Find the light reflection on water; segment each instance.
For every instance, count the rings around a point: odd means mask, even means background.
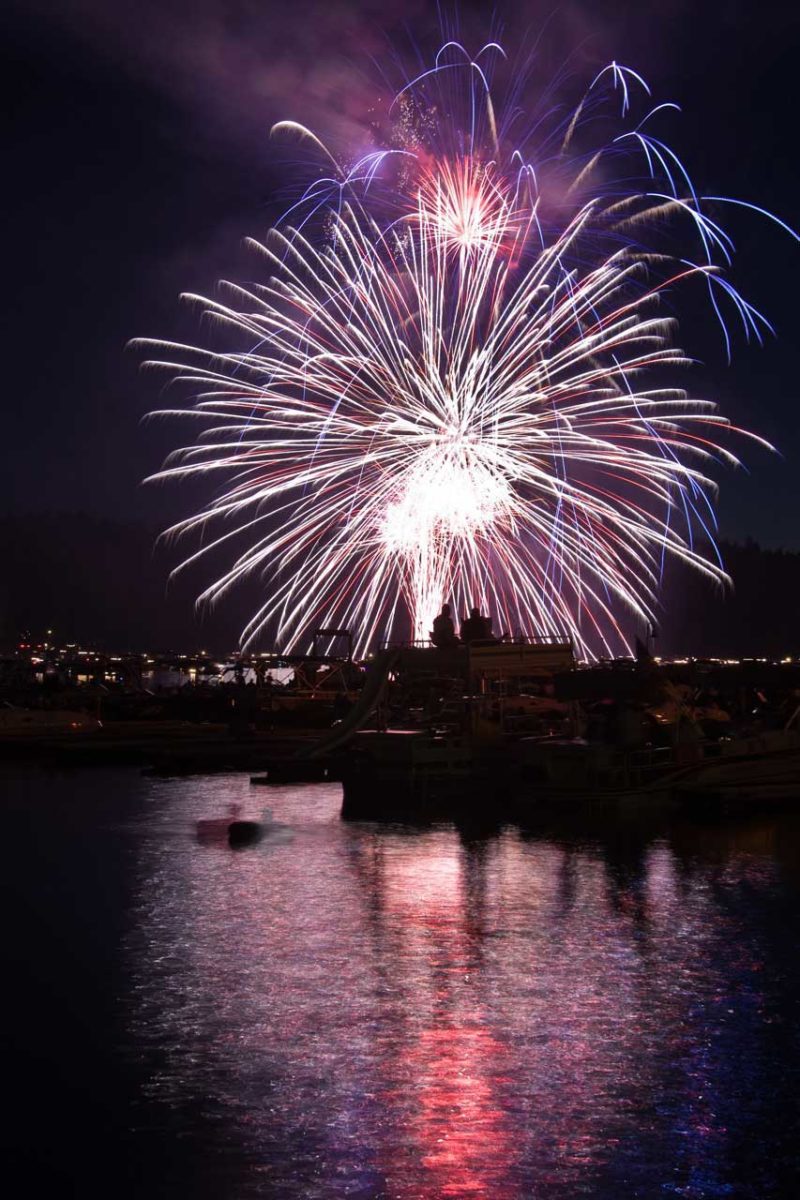
[[[152,782],[139,839],[139,873],[126,952],[131,983],[128,1029],[150,1065],[147,1102],[177,1112],[209,1141],[208,1155],[228,1162],[231,1196],[412,1198],[465,1197],[568,1199],[580,1196],[779,1196],[781,1139],[770,1143],[772,1088],[794,1094],[769,1039],[786,1015],[786,990],[752,913],[783,884],[774,846],[753,833],[726,839],[635,838],[605,845],[528,837],[511,828],[492,838],[472,840],[448,826],[419,830],[340,822],[338,785],[255,791],[242,776]],[[263,799],[287,829],[244,851],[199,844],[190,836],[194,821],[239,798],[254,813]]]

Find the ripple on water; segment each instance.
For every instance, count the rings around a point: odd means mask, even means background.
[[[793,1101],[798,1059],[776,1035],[796,1005],[797,974],[770,922],[786,884],[779,857],[762,830],[673,834],[599,843],[526,837],[510,828],[490,840],[470,840],[449,826],[421,829],[340,822],[338,786],[284,787],[268,793],[274,818],[290,829],[244,851],[196,844],[192,822],[240,799],[252,813],[259,807],[245,777],[146,782],[146,820],[137,828],[137,889],[126,953],[131,989],[128,1005],[129,1036],[148,1065],[147,1103],[179,1113],[215,1161],[229,1161],[237,1196],[439,1198],[571,1200],[578,1196],[778,1197],[795,1158],[784,1107]]]

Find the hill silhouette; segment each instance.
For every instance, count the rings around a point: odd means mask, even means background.
[[[231,650],[237,645],[239,632],[263,596],[263,586],[257,577],[231,592],[219,608],[197,612],[193,599],[214,570],[213,561],[199,567],[194,574],[170,583],[168,577],[179,556],[175,548],[157,544],[158,530],[141,523],[105,519],[82,512],[40,512],[0,517],[0,640],[5,648],[15,644],[21,631],[54,628],[56,640],[123,649]],[[725,565],[734,582],[734,589],[723,589],[690,570],[672,565],[665,579],[655,652],[667,656],[800,656],[800,553],[762,548],[753,541],[720,543]]]

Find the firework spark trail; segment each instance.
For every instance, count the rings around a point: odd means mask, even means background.
[[[313,184],[299,208],[258,248],[271,276],[248,289],[229,284],[229,304],[193,297],[245,349],[226,353],[159,342],[159,365],[194,392],[193,408],[172,410],[201,420],[204,429],[196,444],[177,452],[156,479],[215,472],[230,481],[212,504],[168,531],[182,534],[216,524],[222,531],[181,566],[243,535],[250,544],[199,599],[213,602],[253,571],[264,572],[267,598],[242,635],[250,643],[267,627],[284,648],[301,643],[315,624],[349,624],[358,630],[360,652],[388,635],[406,607],[417,639],[425,639],[441,603],[488,605],[505,631],[568,636],[586,656],[626,649],[625,622],[653,620],[663,557],[669,553],[721,582],[725,572],[694,545],[692,526],[705,528],[714,484],[706,472],[711,461],[737,461],[717,440],[728,424],[709,402],[689,399],[681,390],[639,386],[655,370],[689,363],[672,342],[674,322],[658,313],[659,295],[692,276],[706,282],[717,314],[724,294],[748,332],[759,336],[765,320],[720,276],[714,253],[729,261],[733,242],[705,213],[682,165],[664,143],[640,132],[662,105],[610,144],[638,146],[650,177],[659,166],[668,191],[592,186],[605,150],[567,156],[603,79],[621,92],[624,115],[640,77],[615,64],[594,80],[588,98],[561,128],[562,150],[528,162],[516,146],[500,167],[506,124],[495,119],[486,72],[452,46],[429,72],[403,89],[401,102],[460,64],[470,75],[467,133],[457,149],[444,150],[440,128],[421,148],[381,151],[359,161],[342,179]],[[703,251],[700,263],[658,249],[662,225],[669,216],[687,220]],[[388,204],[374,199],[377,180],[391,158],[398,167]],[[481,154],[476,87],[491,137]],[[312,216],[325,205],[325,235],[314,236]],[[453,120],[447,135],[464,133]]]

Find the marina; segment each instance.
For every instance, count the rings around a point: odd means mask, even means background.
[[[426,814],[455,816],[484,809],[522,817],[547,809],[717,805],[722,809],[745,805],[756,795],[763,806],[800,799],[800,666],[791,662],[659,663],[649,656],[593,666],[577,663],[569,641],[531,639],[446,648],[422,644],[389,646],[365,662],[331,654],[234,660],[215,686],[192,679],[159,694],[127,682],[105,685],[101,697],[90,684],[14,692],[0,715],[0,756],[72,765],[128,763],[165,776],[241,769],[262,785],[333,780],[343,785],[343,815],[377,820]],[[291,676],[281,685],[269,678],[275,661]]]

